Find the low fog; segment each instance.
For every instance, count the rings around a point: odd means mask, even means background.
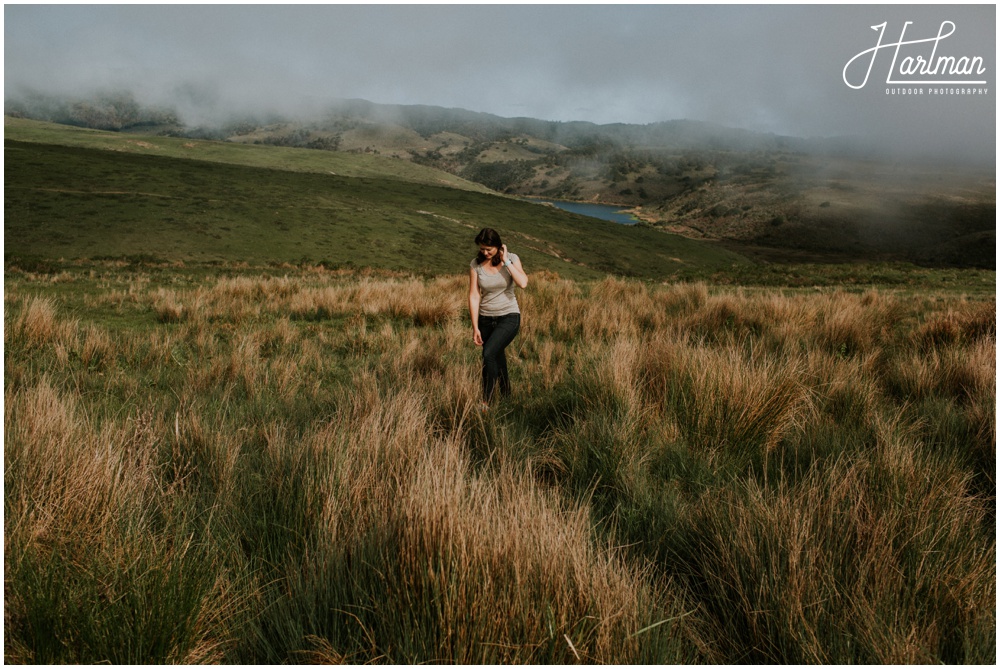
[[[333,99],[358,98],[386,104],[423,104],[545,120],[643,124],[678,119],[709,121],[736,128],[800,137],[848,137],[893,156],[917,155],[995,163],[995,6],[486,6],[120,6],[5,6],[5,103],[33,94],[85,97],[100,91],[128,91],[142,104],[173,108],[187,125],[219,124],[235,116],[277,113],[298,118],[318,116]],[[946,41],[904,46],[898,58],[938,55],[981,59],[982,94],[930,94],[931,86],[887,86],[894,50],[877,51],[866,86],[852,89],[844,79],[844,66],[856,55],[875,46],[880,34],[871,28],[886,22],[883,43],[896,42],[907,20],[906,39],[934,38],[946,20],[956,28]],[[922,94],[887,94],[887,89],[925,89]]]

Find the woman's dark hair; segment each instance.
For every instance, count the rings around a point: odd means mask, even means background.
[[[479,245],[497,248],[499,250],[502,246],[502,242],[498,233],[494,230],[490,228],[484,228],[478,234],[475,239],[475,243]],[[500,254],[496,253],[491,260],[491,265],[498,266],[501,261]],[[477,262],[482,263],[486,259],[481,250],[477,255]]]

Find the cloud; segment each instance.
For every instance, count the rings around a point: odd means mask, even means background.
[[[207,119],[221,113],[311,111],[333,98],[362,98],[384,103],[436,105],[552,120],[640,123],[689,118],[763,131],[802,136],[855,135],[897,150],[970,152],[995,161],[995,6],[934,6],[430,5],[243,5],[157,6],[5,5],[5,96],[27,89],[76,95],[95,88],[128,88],[144,101],[178,106],[186,117]],[[908,35],[934,35],[942,20],[954,21],[958,30],[939,50],[983,57],[991,87],[986,96],[894,97],[874,82],[863,90],[851,90],[842,80],[842,68],[852,56],[875,44],[871,26],[887,21],[886,39],[896,39],[905,21],[912,21]],[[883,80],[890,56],[886,55],[876,65]]]

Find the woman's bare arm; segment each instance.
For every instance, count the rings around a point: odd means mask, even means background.
[[[476,345],[482,345],[482,339],[480,331],[478,327],[478,319],[481,297],[476,270],[471,267],[469,271],[470,277],[470,283],[468,299],[470,315],[473,329],[474,341]]]

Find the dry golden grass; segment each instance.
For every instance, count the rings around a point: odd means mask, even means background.
[[[582,285],[541,273],[520,296],[523,330],[508,350],[515,397],[484,416],[479,410],[479,360],[465,311],[465,277],[425,279],[289,271],[287,276],[160,280],[67,275],[57,285],[109,320],[90,319],[25,276],[8,286],[5,320],[5,424],[6,660],[20,662],[172,662],[747,663],[835,663],[987,662],[994,658],[995,545],[991,533],[995,458],[995,306],[986,303],[869,293],[720,290],[704,285],[655,286],[617,279]]]
[[[29,300],[25,300],[19,315],[11,325],[10,338],[22,338],[28,347],[42,347],[50,343],[61,344],[65,347],[75,336],[78,325],[76,321],[57,319],[54,306],[51,301],[45,298],[37,297]]]
[[[145,596],[144,590],[162,581],[172,593],[170,573],[192,548],[180,538],[162,534],[164,503],[177,489],[164,483],[158,450],[165,425],[147,412],[99,427],[89,420],[72,394],[56,389],[45,376],[36,385],[14,393],[5,393],[5,449],[6,541],[9,548],[6,564],[7,572],[34,571],[40,562],[68,572],[95,573],[99,578],[82,592],[65,582],[55,587],[68,587],[56,604],[66,616],[47,631],[55,637],[84,631],[65,628],[86,609],[107,610]],[[195,603],[196,615],[185,638],[177,638],[162,648],[164,662],[222,661],[218,635],[226,616],[216,588],[208,588]],[[47,662],[46,657],[20,640],[4,648],[7,660],[26,663]],[[8,590],[8,614],[16,610],[26,593]],[[60,583],[61,572],[47,574],[50,586]],[[142,602],[144,607],[163,605],[155,600]],[[128,625],[141,628],[144,623],[131,620]]]

